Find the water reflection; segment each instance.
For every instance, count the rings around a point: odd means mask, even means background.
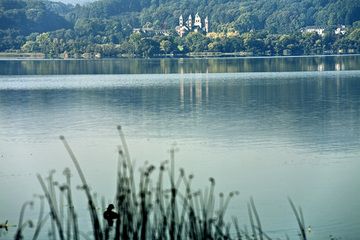
[[[79,88],[51,89],[60,85],[50,85],[41,90],[41,79],[50,77],[37,77],[40,89],[35,91],[26,89],[16,90],[10,88],[26,84],[26,79],[13,78],[5,89],[0,92],[0,109],[2,122],[3,138],[23,137],[23,132],[34,131],[30,135],[39,132],[45,136],[52,127],[76,130],[82,125],[81,129],[88,127],[103,128],[95,123],[113,124],[120,114],[124,114],[122,122],[132,125],[136,124],[145,125],[150,129],[158,128],[158,131],[168,132],[168,135],[202,137],[219,137],[224,142],[240,143],[244,138],[253,142],[273,139],[274,133],[284,144],[303,145],[319,150],[355,149],[359,146],[360,96],[359,73],[352,72],[348,74],[310,74],[306,77],[302,74],[286,74],[281,77],[262,75],[218,75],[214,74],[158,76],[156,80],[149,81],[147,77],[133,76],[102,76],[101,82],[118,82],[118,85],[111,83],[116,88],[91,88],[87,90],[80,88],[84,84],[79,76]],[[70,79],[72,84],[77,83],[77,76]],[[48,85],[51,78],[42,83]],[[54,118],[48,119],[49,113]],[[178,126],[170,129],[169,126]],[[180,118],[185,116],[187,120]],[[56,83],[61,84],[61,80]]]
[[[207,73],[240,72],[277,72],[300,71],[323,71],[346,70],[359,70],[360,62],[360,56],[353,55],[347,56],[288,57],[248,58],[221,58],[199,59],[127,59],[105,60],[6,60],[0,60],[0,75],[38,75],[61,74],[154,74],[183,73]]]
[[[211,176],[217,178],[217,188],[223,191],[241,190],[241,199],[229,208],[230,215],[239,216],[241,222],[246,223],[246,208],[242,204],[251,194],[255,197],[265,226],[274,237],[279,236],[285,231],[296,235],[294,219],[286,202],[286,196],[290,195],[303,206],[306,221],[313,226],[313,239],[326,239],[331,234],[354,240],[359,234],[360,204],[358,164],[360,140],[360,71],[325,71],[328,66],[337,66],[334,61],[330,65],[324,64],[324,72],[240,73],[212,74],[213,66],[209,66],[209,73],[186,74],[186,67],[182,74],[122,75],[0,76],[0,150],[1,154],[0,191],[9,193],[0,195],[0,212],[9,216],[10,220],[17,219],[6,206],[21,206],[24,192],[30,197],[39,186],[33,175],[23,176],[40,172],[46,172],[52,168],[61,169],[69,163],[56,137],[62,133],[70,139],[85,168],[87,176],[96,189],[106,189],[104,195],[111,198],[116,175],[112,172],[115,161],[113,145],[119,144],[113,127],[120,123],[125,127],[132,153],[136,160],[162,161],[168,157],[163,153],[174,140],[180,145],[179,164],[195,174],[201,185]],[[19,186],[25,186],[23,192],[14,191]]]

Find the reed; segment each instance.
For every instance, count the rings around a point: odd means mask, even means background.
[[[40,233],[41,229],[44,225],[47,220],[48,220],[49,214],[46,214],[46,216],[44,216],[45,207],[44,196],[42,195],[36,195],[37,198],[38,196],[40,203],[39,214],[37,222],[34,233],[32,240],[36,240],[38,237]]]
[[[306,232],[305,228],[305,224],[303,215],[301,207],[298,207],[298,211],[296,208],[294,203],[290,197],[289,196],[288,200],[295,216],[300,230],[300,235],[302,240],[307,240]]]
[[[32,221],[30,220],[28,220],[24,222],[24,217],[27,206],[33,207],[33,201],[27,201],[22,205],[20,213],[19,222],[17,226],[16,234],[15,235],[15,239],[18,240],[23,239],[23,235],[22,233],[26,226],[32,227],[33,225]]]
[[[66,179],[66,184],[64,184],[64,187],[66,191],[67,203],[68,207],[67,216],[67,239],[70,239],[71,235],[71,230],[73,230],[73,231],[72,235],[74,240],[78,240],[79,238],[79,234],[77,217],[73,203],[72,199],[71,184],[71,172],[69,168],[66,168],[63,173],[65,175]]]
[[[57,207],[53,198],[52,199],[52,195],[49,190],[46,186],[44,181],[42,177],[38,173],[37,177],[44,192],[46,199],[47,199],[50,210],[50,214],[54,223],[55,223],[58,231],[58,233],[60,240],[65,240],[63,229],[60,218],[57,211]],[[56,234],[55,227],[52,227],[52,236],[54,236],[55,238]]]
[[[226,194],[220,193],[218,197],[215,193],[215,179],[209,178],[209,186],[204,189],[193,189],[192,183],[194,175],[187,175],[184,168],[177,172],[175,164],[175,154],[176,150],[174,146],[170,150],[170,160],[161,163],[156,174],[156,166],[146,164],[140,168],[140,179],[135,181],[134,164],[131,159],[125,137],[122,128],[118,126],[120,145],[118,151],[116,191],[114,203],[119,214],[114,227],[110,227],[105,221],[101,221],[98,211],[95,194],[91,191],[79,162],[75,156],[66,139],[62,135],[60,138],[74,165],[82,184],[81,188],[87,197],[88,210],[92,224],[92,239],[98,240],[118,239],[125,240],[179,240],[183,239],[200,240],[223,240],[227,239],[256,240],[273,239],[264,230],[254,201],[251,197],[247,206],[251,232],[249,233],[247,225],[241,227],[236,217],[232,217],[232,221],[227,222],[226,213],[231,200],[240,193],[236,191]],[[33,239],[36,240],[49,215],[44,213],[44,200],[47,200],[51,218],[54,226],[50,231],[53,238],[57,237],[61,240],[68,240],[91,239],[91,238],[79,229],[77,216],[72,198],[71,174],[69,169],[65,169],[63,173],[65,177],[65,183],[61,184],[56,183],[53,178],[54,172],[50,172],[47,185],[39,174],[38,179],[45,195],[42,199],[38,221]],[[301,208],[296,209],[294,204],[289,197],[290,206],[293,210],[303,240],[307,240],[304,220]],[[101,209],[105,209],[105,201],[102,197]],[[23,222],[23,209],[19,220]],[[22,236],[20,231],[18,236]],[[19,226],[24,224],[20,222]]]
[[[60,139],[63,143],[67,151],[75,166],[82,183],[83,190],[85,191],[87,199],[88,199],[88,204],[91,220],[92,220],[93,228],[94,239],[97,240],[102,240],[103,238],[102,228],[101,228],[99,219],[93,199],[88,185],[84,174],[83,173],[79,163],[72,150],[66,140],[64,136],[60,136]]]

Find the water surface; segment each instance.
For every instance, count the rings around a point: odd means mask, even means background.
[[[229,216],[238,215],[241,224],[248,224],[246,204],[250,196],[254,197],[265,230],[273,237],[283,237],[285,232],[296,239],[297,225],[286,199],[289,195],[303,208],[306,224],[312,226],[311,239],[329,239],[329,235],[346,239],[357,239],[360,234],[360,176],[358,172],[360,165],[360,73],[359,56],[346,57],[223,59],[185,59],[181,69],[179,60],[130,60],[127,64],[122,60],[108,61],[0,61],[0,105],[0,215],[16,223],[21,204],[35,193],[42,193],[34,173],[47,174],[50,169],[57,169],[56,178],[63,182],[62,169],[72,164],[58,139],[58,135],[65,135],[79,158],[90,183],[97,192],[111,201],[115,187],[116,145],[120,144],[115,125],[121,124],[124,128],[132,156],[139,168],[146,160],[156,165],[169,158],[168,150],[174,143],[179,150],[176,154],[177,164],[195,175],[196,187],[206,186],[209,177],[215,177],[219,193],[240,190],[240,195],[234,199],[229,211]],[[76,200],[80,212],[85,212],[86,206],[81,204],[82,196],[78,192]],[[88,216],[84,214],[79,216],[83,225],[89,222]],[[249,68],[245,71],[243,67],[248,60]],[[31,66],[26,70],[22,69],[25,64]],[[138,67],[133,73],[132,63]],[[162,62],[167,63],[165,68],[160,67]],[[123,66],[125,70],[119,70],[117,66]],[[45,66],[38,70],[37,64]],[[79,69],[79,64],[87,66]],[[34,210],[28,214],[36,215]]]

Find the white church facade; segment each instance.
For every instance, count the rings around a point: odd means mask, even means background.
[[[209,22],[208,17],[205,17],[204,21],[203,21],[198,13],[195,14],[194,21],[193,20],[191,13],[186,21],[184,21],[184,19],[182,15],[179,17],[179,24],[175,29],[178,34],[182,37],[188,33],[191,32],[203,32],[208,33],[209,31]]]

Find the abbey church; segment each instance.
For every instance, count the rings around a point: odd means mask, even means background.
[[[198,13],[196,13],[194,20],[193,22],[192,15],[190,14],[187,21],[185,23],[182,14],[179,18],[179,24],[175,29],[178,34],[182,37],[188,33],[191,32],[201,32],[208,33],[209,31],[209,22],[208,17],[206,17],[203,24],[202,20]]]

